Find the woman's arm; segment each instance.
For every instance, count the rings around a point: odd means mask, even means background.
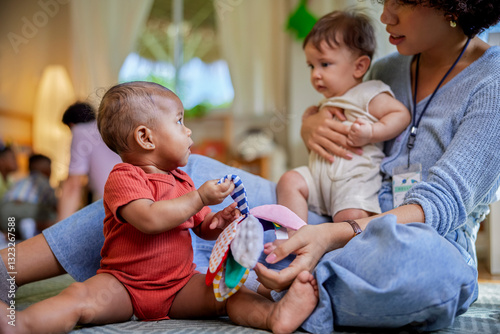
[[[320,156],[329,161],[334,162],[334,156],[338,156],[347,159],[352,159],[352,155],[349,150],[357,154],[362,154],[362,150],[348,145],[346,136],[350,127],[334,119],[334,115],[341,120],[345,118],[340,109],[329,107],[323,108],[317,112],[317,107],[310,107],[305,112],[302,119],[301,135],[304,142],[308,149],[315,152]]]
[[[498,111],[498,102],[500,98],[500,81],[496,79],[489,83],[478,85],[479,89],[467,99],[467,106],[459,118],[452,118],[446,122],[457,124],[453,130],[451,140],[437,162],[428,169],[428,176],[425,182],[418,183],[409,191],[405,199],[406,203],[412,203],[420,205],[425,212],[426,222],[438,231],[443,236],[465,224],[470,214],[493,201],[492,195],[497,189],[500,178],[500,144],[498,133],[500,118]],[[429,150],[422,149],[412,154],[412,159],[423,161]],[[420,144],[429,147],[422,139],[417,137],[416,146]],[[440,125],[441,131],[448,132],[445,126]]]
[[[347,223],[342,222],[338,223],[328,223],[317,225],[307,225],[303,227],[292,236],[288,240],[276,247],[267,245],[267,250],[269,253],[266,259],[267,263],[276,263],[291,254],[297,255],[296,257],[288,267],[278,272],[267,268],[262,264],[258,263],[255,269],[261,283],[268,288],[279,291],[287,288],[301,271],[306,270],[312,272],[322,256],[328,252],[344,246],[354,235],[352,227]],[[385,213],[367,218],[355,220],[358,224],[364,230],[368,223],[375,218],[390,214],[396,215],[398,223],[425,222],[425,217],[422,209],[419,205],[412,204],[399,207]]]

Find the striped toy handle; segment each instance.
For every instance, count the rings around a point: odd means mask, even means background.
[[[238,208],[242,215],[249,215],[249,208],[248,201],[245,188],[244,189],[243,183],[239,177],[239,176],[232,174],[228,174],[220,179],[217,183],[223,183],[226,179],[230,179],[234,183],[235,187],[231,194],[231,196],[236,203]]]

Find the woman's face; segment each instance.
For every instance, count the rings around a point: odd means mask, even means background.
[[[400,54],[407,55],[413,55],[431,50],[435,47],[443,44],[451,30],[449,23],[442,12],[424,5],[411,5],[405,4],[397,0],[387,0],[384,4],[384,8],[380,18],[381,22],[386,25],[386,30],[390,35],[389,39],[390,43],[396,46]]]

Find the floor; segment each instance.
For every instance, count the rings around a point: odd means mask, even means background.
[[[492,275],[488,270],[486,264],[483,260],[479,259],[478,264],[478,276],[479,282],[484,283],[500,283],[500,274]]]

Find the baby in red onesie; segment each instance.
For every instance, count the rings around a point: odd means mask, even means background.
[[[235,187],[229,179],[219,185],[216,180],[207,181],[197,189],[188,175],[177,168],[187,164],[192,144],[191,130],[184,126],[184,110],[181,102],[175,94],[161,85],[147,82],[131,82],[114,86],[106,92],[100,105],[97,120],[100,133],[105,143],[120,156],[123,162],[115,166],[105,186],[104,201],[106,215],[104,223],[105,240],[101,253],[101,267],[95,276],[82,283],[75,283],[56,296],[36,304],[19,313],[14,331],[27,332],[36,328],[36,333],[47,333],[69,331],[78,323],[106,324],[129,320],[134,313],[141,320],[150,320],[213,317],[227,315],[237,324],[270,330],[281,333],[292,332],[311,314],[318,301],[318,288],[312,274],[306,271],[299,274],[284,297],[276,303],[244,287],[224,302],[216,301],[212,288],[205,285],[205,276],[195,271],[189,229],[204,239],[216,239],[220,232],[240,214],[235,203],[214,214],[207,206],[222,203]]]
[[[195,273],[193,261],[193,252],[189,230],[199,226],[211,211],[206,205],[197,213],[178,226],[167,231],[155,234],[149,234],[140,232],[131,224],[122,221],[117,214],[120,208],[135,200],[142,199],[147,199],[153,202],[174,199],[196,190],[190,177],[182,171],[176,169],[166,174],[155,173],[147,174],[140,168],[127,163],[122,163],[115,166],[109,176],[106,185],[103,199],[106,215],[104,222],[104,230],[105,240],[101,253],[101,268],[96,273],[108,273],[114,276],[126,287],[133,303],[134,313],[139,319],[158,320],[165,319],[176,294],[191,278]]]

